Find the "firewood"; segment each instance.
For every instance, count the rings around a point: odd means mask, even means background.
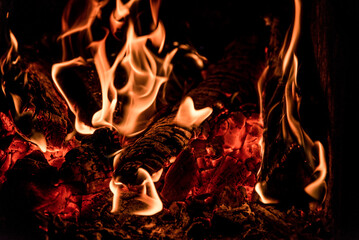
[[[108,156],[114,151],[115,147],[119,143],[114,140],[114,134],[111,130],[103,128],[95,131],[93,135],[85,136],[82,138],[81,145],[70,150],[65,156],[66,160],[59,170],[61,181],[68,184],[73,184],[79,187],[79,193],[84,194],[95,194],[104,190],[108,191],[108,184],[112,169],[112,165]]]
[[[228,53],[223,59],[209,67],[207,71],[207,77],[192,90],[188,94],[194,101],[196,109],[207,107],[213,107],[220,108],[224,106],[228,108],[239,108],[241,105],[250,103],[256,105],[257,99],[254,84],[263,65],[263,54],[256,47],[256,39],[247,39],[240,44],[233,42],[227,49]],[[170,111],[170,113],[159,119],[140,137],[131,145],[124,149],[121,153],[118,165],[115,168],[114,176],[120,177],[121,181],[128,182],[135,182],[137,169],[141,167],[145,169],[151,174],[160,170],[170,157],[177,156],[187,144],[193,132],[175,125],[173,121],[175,113]],[[233,95],[235,99],[231,102]],[[175,106],[174,110],[178,109]]]

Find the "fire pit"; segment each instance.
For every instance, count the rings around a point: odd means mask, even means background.
[[[16,2],[0,3],[1,56],[0,163],[0,236],[6,239],[187,239],[223,239],[280,239],[284,238],[323,239],[344,235],[342,231],[334,232],[334,228],[344,229],[340,223],[333,222],[336,213],[333,170],[333,134],[329,132],[335,102],[322,87],[326,77],[320,49],[327,51],[315,21],[308,24],[308,19],[322,19],[315,10],[320,11],[321,1],[301,6],[301,1],[267,4],[244,4],[237,9],[234,2],[185,4],[165,1],[124,1],[70,0],[65,4],[57,1],[37,2],[28,7],[44,13],[27,23],[22,21],[31,14]],[[39,28],[31,30],[26,27],[30,22]]]

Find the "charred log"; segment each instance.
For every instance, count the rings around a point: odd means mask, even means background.
[[[8,71],[5,71],[2,77],[6,98],[1,106],[8,106],[15,123],[17,132],[27,140],[36,139],[40,134],[44,139],[44,143],[48,149],[53,149],[60,148],[65,141],[67,134],[74,130],[67,113],[67,107],[65,102],[59,95],[53,84],[49,71],[40,60],[33,61],[27,54],[23,54],[19,61],[8,68]]]
[[[112,170],[112,164],[110,156],[120,144],[115,140],[113,132],[108,129],[98,129],[93,135],[87,136],[82,136],[81,145],[69,151],[65,157],[66,160],[59,170],[61,180],[66,183],[78,186],[80,193],[84,195],[87,194],[96,193],[104,190],[108,190],[108,183]]]

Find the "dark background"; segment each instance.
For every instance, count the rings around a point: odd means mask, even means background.
[[[195,46],[198,51],[207,57],[219,58],[223,49],[231,41],[237,37],[250,32],[254,32],[259,33],[258,28],[263,27],[263,16],[270,15],[280,16],[282,20],[287,23],[282,27],[286,29],[291,22],[291,18],[293,11],[292,2],[283,0],[267,1],[262,0],[248,1],[239,1],[227,0],[219,1],[189,0],[162,0],[160,15],[160,19],[165,23],[167,38],[167,42],[176,41],[183,43],[189,43]],[[1,22],[5,22],[6,13],[9,12],[8,24],[18,40],[20,46],[25,44],[32,45],[36,42],[40,42],[48,44],[53,43],[61,31],[61,15],[67,1],[55,0],[36,0],[32,1],[22,0],[0,0]]]

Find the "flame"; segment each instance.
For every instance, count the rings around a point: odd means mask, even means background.
[[[180,106],[176,116],[174,120],[175,123],[179,126],[191,129],[191,128],[199,126],[202,122],[210,116],[213,110],[212,108],[208,107],[198,110],[197,111],[194,107],[194,103],[191,97],[186,97],[182,104]]]
[[[124,18],[128,16],[134,0],[130,1],[125,4],[118,0],[116,6],[110,17],[110,30],[106,28],[104,37],[100,40],[94,41],[92,36],[91,27],[94,21],[101,16],[101,8],[105,6],[108,1],[99,2],[93,1],[86,5],[84,12],[74,21],[70,25],[71,13],[71,3],[63,15],[63,29],[64,33],[60,36],[63,42],[64,60],[70,56],[66,53],[72,50],[70,42],[70,49],[67,48],[67,43],[71,41],[71,36],[76,33],[86,34],[86,38],[89,43],[88,48],[91,52],[96,69],[100,80],[102,97],[102,108],[92,116],[92,126],[86,126],[78,117],[78,111],[73,103],[71,103],[59,84],[58,76],[61,71],[68,67],[73,67],[86,64],[86,61],[81,57],[76,58],[64,61],[53,66],[52,73],[53,78],[57,87],[66,100],[76,117],[76,130],[81,133],[88,134],[93,133],[94,129],[101,127],[106,127],[115,128],[119,133],[129,136],[134,135],[144,130],[147,123],[145,116],[150,116],[154,114],[155,110],[155,101],[161,86],[166,82],[172,69],[171,61],[177,51],[175,49],[162,58],[157,57],[147,46],[150,41],[158,50],[158,54],[162,51],[165,40],[165,32],[163,24],[158,19],[159,1],[151,1],[151,9],[153,21],[153,31],[147,35],[139,36],[136,34],[133,21],[129,20],[126,41],[113,62],[111,63],[107,56],[106,44],[110,31],[114,34],[123,26]],[[128,78],[126,83],[121,89],[117,89],[114,84],[116,71],[120,66],[126,70]],[[118,99],[121,96],[128,98],[128,103],[123,108],[123,116],[120,122],[114,122],[114,113],[119,103]]]
[[[318,166],[314,169],[314,173],[318,173],[319,177],[313,182],[306,186],[304,190],[309,195],[315,199],[318,200],[324,199],[326,190],[326,185],[325,181],[327,170],[325,154],[324,148],[321,142],[317,141],[314,142],[304,130],[301,126],[300,122],[294,117],[293,113],[299,111],[300,102],[300,98],[296,92],[297,84],[297,80],[298,62],[297,57],[293,53],[293,62],[291,66],[289,77],[288,81],[285,88],[286,120],[282,122],[283,130],[283,137],[286,139],[290,138],[290,133],[294,136],[299,145],[303,147],[305,154],[307,160],[310,166],[315,166],[317,161],[319,162]],[[287,123],[289,128],[287,130]]]
[[[113,206],[111,212],[114,213],[124,212],[125,211],[131,214],[137,215],[148,216],[153,215],[159,212],[163,209],[163,205],[160,199],[154,184],[151,176],[145,169],[139,168],[137,173],[138,179],[143,182],[139,186],[139,193],[131,193],[126,185],[113,179],[111,180],[110,185],[110,189],[114,195],[113,200]],[[132,205],[130,208],[126,208],[121,205],[126,206],[127,202]],[[137,203],[140,202],[140,204]]]
[[[123,27],[125,23],[124,20],[125,18],[129,16],[131,7],[135,1],[136,0],[132,0],[124,4],[119,0],[117,0],[116,3],[116,8],[115,8],[110,16],[110,29],[113,35],[116,37],[116,33],[120,31]]]
[[[152,108],[154,104],[161,85],[166,82],[172,69],[170,62],[176,52],[176,49],[169,53],[163,60],[156,57],[146,46],[146,42],[149,40],[161,50],[164,43],[164,28],[161,23],[150,35],[142,36],[136,36],[133,25],[130,21],[129,29],[125,46],[119,54],[113,65],[110,67],[106,58],[104,45],[105,41],[101,41],[98,46],[92,45],[97,50],[94,59],[101,83],[103,100],[102,101],[103,105],[101,110],[95,113],[92,120],[92,124],[97,127],[104,126],[113,126],[121,133],[125,135],[133,135],[141,131],[145,122],[140,121],[141,114],[149,110],[153,112]],[[118,95],[124,95],[130,98],[129,103],[124,109],[124,116],[122,122],[117,124],[112,121]],[[121,62],[122,67],[126,70],[129,77],[127,84],[121,89],[116,90],[113,84],[116,67]]]
[[[124,4],[121,0],[116,0],[116,5],[109,17],[109,26],[102,28],[105,34],[99,39],[93,36],[93,26],[95,21],[103,18],[102,9],[110,1],[82,0],[71,0],[64,12],[62,19],[62,34],[59,38],[62,42],[63,54],[62,62],[52,65],[52,77],[57,88],[66,101],[70,110],[75,114],[75,127],[77,132],[84,134],[92,134],[97,128],[104,127],[115,128],[121,135],[132,136],[144,130],[148,123],[148,118],[155,114],[155,103],[161,86],[166,83],[172,70],[171,60],[177,52],[176,48],[162,57],[158,57],[164,48],[165,38],[164,24],[158,19],[161,0],[150,0],[152,19],[150,27],[151,32],[145,35],[138,35],[135,28],[135,19],[131,18],[130,11],[136,0],[131,0]],[[153,182],[159,180],[162,172],[156,173],[151,177],[147,171],[140,168],[138,172],[138,180],[143,183],[134,187],[139,191],[132,191],[134,186],[127,186],[113,178],[110,184],[110,188],[114,195],[112,212],[126,211],[132,214],[143,215],[152,215],[162,210],[162,204]],[[71,96],[67,96],[66,89],[62,89],[61,81],[69,81],[61,78],[61,73],[65,70],[82,66],[86,66],[90,63],[94,64],[99,80],[101,88],[101,108],[92,115],[91,126],[86,125],[80,118],[79,114],[80,110],[77,104],[71,100]],[[198,125],[211,114],[212,109],[208,108],[196,111],[192,99],[188,98],[180,108],[177,124],[191,128]],[[110,60],[107,49],[107,41],[110,37],[114,37],[121,48]],[[127,79],[123,79],[122,88],[116,88],[115,84],[116,72],[120,67],[127,72]],[[91,57],[85,58],[88,53],[84,54],[75,47],[78,42],[84,43]],[[124,41],[116,34],[126,29],[126,40]],[[74,4],[78,7],[83,2],[83,10],[78,16]],[[121,119],[115,118],[115,111],[121,106]],[[121,151],[115,153],[114,164],[115,168]],[[123,206],[130,203],[134,205],[122,211]],[[127,99],[126,104],[118,99]],[[140,208],[135,210],[131,208],[136,207]],[[152,52],[154,48],[158,52]]]
[[[9,30],[10,42],[10,47],[5,57],[1,60],[0,67],[1,73],[5,75],[5,65],[10,69],[12,65],[16,65],[20,59],[20,56],[16,53],[18,53],[18,42],[14,34]],[[17,132],[27,141],[29,141],[35,144],[39,147],[41,151],[45,152],[47,147],[46,139],[44,135],[32,129],[30,136],[26,136],[20,132]],[[10,97],[12,98],[15,110],[14,115],[14,119],[17,120],[28,115],[33,113],[30,112],[22,112],[23,104],[22,100],[20,96],[14,93],[9,92]],[[1,87],[4,95],[7,95],[6,90],[5,81],[1,81]],[[27,84],[27,73],[25,73],[24,78],[24,84]],[[16,57],[14,60],[14,55]]]
[[[82,66],[87,65],[85,61],[82,57],[78,57],[71,60],[60,63],[54,64],[52,68],[52,78],[55,84],[55,85],[60,93],[64,98],[68,105],[70,110],[74,113],[75,117],[75,127],[78,132],[84,134],[92,134],[95,130],[95,128],[91,127],[80,121],[79,116],[79,110],[75,103],[72,103],[67,96],[61,87],[58,80],[58,77],[62,71],[66,70],[68,68],[72,68],[78,66]]]
[[[19,61],[20,57],[21,56],[17,55],[16,59],[12,61],[12,59],[16,54],[18,51],[18,42],[14,34],[10,31],[9,30],[10,40],[10,47],[5,56],[0,59],[0,70],[3,76],[5,73],[5,65],[6,67],[9,63],[13,65],[14,65]],[[5,81],[1,81],[1,88],[4,95],[6,95],[5,86]]]
[[[313,198],[319,201],[325,199],[326,191],[326,185],[325,181],[327,170],[324,147],[321,142],[317,141],[314,142],[304,130],[295,115],[298,115],[300,106],[300,97],[297,92],[297,83],[298,61],[295,52],[297,44],[299,38],[300,28],[301,4],[299,0],[295,0],[295,16],[291,39],[287,50],[285,51],[286,44],[283,44],[280,54],[282,61],[282,73],[283,77],[289,72],[284,94],[285,100],[285,119],[282,121],[283,139],[291,141],[293,136],[295,141],[304,149],[306,159],[313,169],[317,161],[318,163],[317,167],[313,170],[313,175],[317,173],[317,179],[305,187],[305,192]],[[269,198],[264,194],[265,184],[264,182],[258,182],[255,187],[255,189],[259,195],[263,203],[275,203],[279,201],[277,200]],[[261,102],[261,94],[263,83],[262,77],[258,84],[258,89]],[[262,75],[266,74],[267,68],[266,68]],[[261,106],[261,113],[262,111],[262,104]]]
[[[15,60],[12,61],[13,56],[14,58],[14,53],[17,53],[18,51],[18,42],[14,34],[13,34],[11,30],[9,33],[10,37],[10,47],[6,55],[7,56],[3,58],[0,64],[0,69],[2,74],[4,74],[5,68],[4,70],[5,65],[10,63],[14,65],[15,64],[17,63],[20,58],[18,55]],[[2,85],[3,91],[5,93],[4,87]]]
[[[266,183],[264,182],[258,182],[255,186],[255,190],[258,194],[262,203],[267,204],[274,204],[279,203],[279,201],[275,199],[269,197],[265,195],[265,193],[263,191],[265,188]]]
[[[43,134],[32,129],[31,134],[29,137],[19,132],[18,131],[19,135],[27,141],[31,142],[38,146],[42,152],[46,152],[47,148],[47,145],[46,138]],[[12,97],[15,109],[15,117],[14,115],[15,120],[19,119],[26,116],[27,115],[32,113],[26,112],[22,112],[22,102],[21,98],[17,94],[11,93],[10,94],[11,98]]]

